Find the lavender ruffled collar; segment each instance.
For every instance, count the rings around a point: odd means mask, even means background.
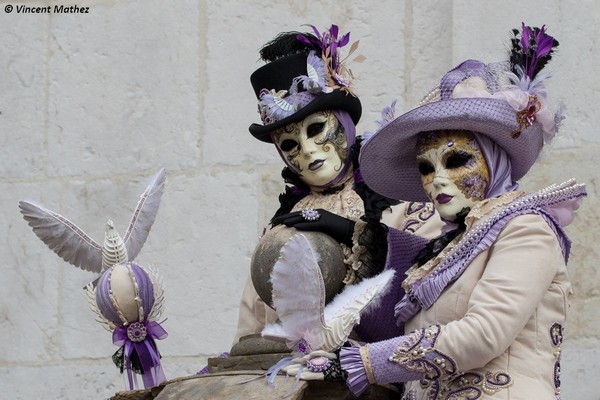
[[[535,213],[540,215],[547,221],[559,240],[566,263],[570,249],[570,242],[562,227],[571,222],[573,213],[582,197],[586,195],[585,186],[576,183],[574,179],[558,185],[553,185],[537,192],[529,194],[510,192],[488,201],[480,207],[473,209],[466,218],[467,230],[435,258],[428,262],[438,264],[424,276],[415,278],[414,273],[416,266],[407,272],[408,277],[403,284],[407,294],[395,307],[395,314],[398,324],[404,323],[421,309],[431,307],[446,287],[460,276],[476,256],[493,244],[502,229],[510,220],[519,215]],[[420,268],[428,268],[427,264]]]

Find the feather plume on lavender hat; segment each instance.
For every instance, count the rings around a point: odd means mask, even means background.
[[[450,129],[467,130],[491,140],[507,154],[510,174],[509,179],[515,183],[527,173],[538,157],[544,145],[554,137],[563,118],[561,111],[555,113],[549,106],[544,84],[550,75],[542,71],[558,45],[558,41],[546,33],[545,26],[530,28],[523,23],[521,31],[513,30],[514,35],[509,61],[488,64],[474,60],[466,60],[445,74],[438,85],[423,99],[418,107],[400,116],[377,131],[363,146],[360,157],[361,171],[365,181],[373,190],[387,197],[411,201],[429,201],[422,187],[416,160],[416,140],[421,132]]]

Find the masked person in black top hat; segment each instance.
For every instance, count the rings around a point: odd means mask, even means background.
[[[333,25],[322,33],[312,25],[313,33],[286,32],[280,34],[261,49],[260,56],[267,63],[252,74],[251,81],[258,103],[258,111],[263,124],[254,123],[248,129],[256,139],[274,144],[286,166],[281,173],[287,185],[280,197],[280,205],[254,251],[251,270],[241,301],[238,328],[234,344],[243,336],[260,333],[265,325],[277,321],[277,314],[271,306],[271,290],[269,274],[282,246],[297,229],[305,233],[320,232],[333,239],[333,243],[320,236],[308,237],[321,251],[323,273],[328,301],[346,285],[354,284],[383,271],[387,253],[386,226],[381,223],[382,213],[390,215],[396,227],[413,233],[434,217],[434,209],[423,203],[405,203],[394,201],[374,193],[363,183],[358,167],[358,155],[362,138],[356,135],[356,127],[361,115],[361,103],[352,86],[353,75],[346,64],[359,42],[350,43],[350,33],[340,34],[337,26]],[[356,330],[363,341],[387,338],[399,333],[394,323],[386,324],[374,318],[365,318]],[[355,56],[351,61],[359,61],[363,56]],[[347,45],[350,51],[341,56]],[[389,206],[400,203],[393,211]],[[393,298],[399,298],[403,293],[398,292]],[[394,290],[401,291],[399,283]]]

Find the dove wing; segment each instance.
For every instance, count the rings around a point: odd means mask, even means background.
[[[52,250],[64,260],[75,266],[85,270],[99,273],[102,269],[102,246],[96,242],[78,227],[63,216],[34,203],[30,201],[19,201],[20,212],[38,237]]]
[[[306,336],[308,332],[325,330],[325,324],[323,315],[325,304],[325,289],[322,275],[318,263],[318,258],[304,235],[296,234],[289,239],[280,252],[279,260],[275,263],[271,275],[273,304],[281,323],[266,326],[262,333],[263,337],[273,340],[295,342]]]
[[[140,198],[130,221],[126,232],[123,238],[127,251],[130,262],[135,259],[139,253],[147,238],[158,211],[164,189],[164,185],[166,176],[165,169],[161,168],[155,176],[151,179],[150,183]]]

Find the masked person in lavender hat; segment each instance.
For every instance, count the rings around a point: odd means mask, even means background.
[[[555,134],[562,117],[551,111],[544,86],[547,75],[542,70],[558,43],[542,29],[523,25],[521,33],[515,29],[509,63],[487,64],[473,60],[465,61],[444,75],[438,87],[429,94],[418,107],[399,117],[376,133],[363,147],[360,158],[362,173],[367,184],[382,195],[417,201],[430,200],[446,223],[445,233],[422,249],[402,284],[407,294],[395,307],[395,316],[409,334],[356,347],[343,347],[340,353],[341,366],[349,375],[347,383],[355,394],[359,394],[371,384],[406,382],[403,399],[558,399],[560,394],[560,354],[567,302],[571,289],[566,265],[571,244],[562,228],[570,222],[586,189],[573,180],[529,194],[519,191],[517,181],[527,173],[544,147]]]
[[[354,284],[383,270],[386,258],[386,226],[380,223],[383,214],[391,215],[390,206],[399,203],[371,191],[363,182],[358,169],[358,156],[362,138],[356,135],[356,127],[361,115],[361,103],[353,89],[351,73],[344,60],[355,61],[362,56],[350,58],[359,42],[350,43],[350,34],[340,34],[337,26],[333,25],[322,33],[313,26],[313,33],[284,32],[280,34],[261,49],[261,59],[267,63],[252,74],[251,82],[258,100],[258,109],[262,122],[252,124],[248,130],[257,139],[274,145],[286,166],[281,174],[287,184],[285,193],[280,195],[280,206],[254,251],[251,270],[241,301],[238,328],[234,344],[243,336],[260,333],[265,325],[277,321],[277,314],[271,306],[270,268],[279,256],[279,249],[295,230],[325,233],[334,242],[318,236],[316,246],[322,246],[323,272],[329,300],[346,286]],[[402,229],[418,231],[434,216],[433,208],[421,203],[403,203],[397,205],[393,214],[395,223]],[[383,324],[367,318],[359,329],[366,341],[393,337],[403,332],[393,323]],[[332,253],[339,254],[337,258],[327,259]],[[346,45],[350,49],[342,58]],[[395,302],[387,307],[393,311]]]

